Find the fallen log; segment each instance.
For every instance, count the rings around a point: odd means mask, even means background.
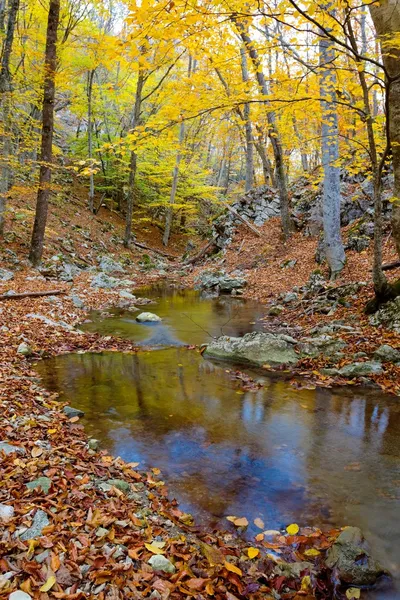
[[[29,297],[35,297],[48,296],[64,294],[68,292],[61,290],[51,290],[49,291],[27,292],[18,293],[12,294],[6,294],[0,295],[0,301],[5,300],[11,300],[24,298]]]
[[[212,250],[215,245],[216,237],[218,236],[214,236],[196,255],[191,258],[186,259],[183,264],[194,264]]]
[[[257,236],[262,237],[262,235],[260,231],[242,216],[234,209],[227,203],[221,200],[219,202],[224,206],[237,218],[242,222],[253,232],[257,235]]]
[[[174,260],[174,261],[178,258],[174,256],[164,252],[157,249],[151,248],[144,244],[135,241],[131,241],[130,243],[140,248],[160,255],[170,260]]]
[[[382,270],[385,271],[395,269],[399,267],[400,267],[400,260],[398,260],[393,262],[385,264],[382,265]]]

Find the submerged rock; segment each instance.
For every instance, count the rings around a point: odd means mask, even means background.
[[[371,557],[369,547],[360,529],[356,527],[346,527],[338,537],[336,541],[328,551],[325,562],[328,567],[336,570],[341,581],[350,584],[362,586],[374,584],[380,576],[387,573],[381,565]]]
[[[72,418],[77,416],[79,417],[83,417],[85,413],[82,411],[73,407],[69,406],[65,406],[63,409],[64,414],[66,414],[68,418]]]
[[[267,364],[274,366],[286,364],[293,364],[297,362],[299,358],[294,349],[293,344],[290,343],[281,336],[268,333],[260,333],[254,332],[245,335],[239,338],[224,336],[212,341],[206,348],[204,352],[204,356],[213,358],[254,364],[260,366]]]
[[[351,363],[343,367],[339,370],[339,374],[344,377],[354,378],[359,377],[368,376],[376,374],[381,374],[383,370],[380,362],[370,361],[362,362]]]
[[[144,323],[145,322],[159,322],[163,320],[157,315],[153,313],[149,312],[142,312],[144,313],[140,313],[136,318],[136,321]]]

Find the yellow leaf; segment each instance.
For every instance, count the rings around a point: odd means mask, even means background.
[[[242,572],[239,568],[225,560],[224,565],[227,570],[240,576],[242,576]]]
[[[236,527],[247,527],[249,523],[248,524],[248,520],[244,517],[241,517],[229,516],[227,517],[226,517],[228,521],[232,522]]]
[[[52,574],[42,586],[41,585],[40,591],[42,592],[46,592],[50,590],[56,582],[56,577],[53,575]]]
[[[352,587],[353,588],[348,588],[346,591],[346,597],[349,599],[347,600],[358,599],[360,598],[360,590],[361,589]]]
[[[306,591],[311,588],[311,579],[309,575],[302,577],[301,586],[301,590]]]
[[[52,434],[56,433],[57,429],[49,429],[48,428],[47,433],[51,435]]]
[[[257,518],[255,519],[254,520],[254,524],[260,529],[264,529],[265,525],[261,518]]]
[[[317,556],[321,553],[317,550],[318,549],[312,548],[307,550],[303,553],[307,556]]]
[[[260,552],[259,549],[253,547],[249,547],[247,550],[248,555],[250,559],[252,559],[258,556]]]
[[[146,543],[144,544],[147,549],[154,554],[164,554],[164,551],[156,545],[154,544],[150,544]]]
[[[287,533],[290,535],[296,535],[299,531],[299,526],[296,524],[290,524],[286,529]]]

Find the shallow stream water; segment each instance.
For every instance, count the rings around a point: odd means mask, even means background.
[[[400,401],[379,392],[352,387],[339,389],[296,390],[285,380],[258,372],[250,373],[265,384],[259,389],[244,392],[232,366],[206,360],[196,351],[185,348],[181,344],[199,344],[208,340],[210,335],[240,335],[263,327],[259,319],[264,313],[261,305],[236,298],[201,299],[198,292],[155,288],[142,292],[149,297],[159,295],[159,300],[145,308],[164,317],[159,325],[137,324],[134,313],[114,311],[108,319],[96,312],[84,327],[93,331],[127,337],[146,345],[139,353],[69,354],[41,362],[37,368],[47,388],[61,392],[71,405],[84,411],[87,431],[113,453],[127,460],[140,462],[142,468],[159,466],[171,492],[180,502],[182,509],[191,512],[202,523],[228,525],[224,518],[229,515],[246,516],[250,523],[257,517],[262,518],[267,529],[281,528],[290,523],[323,527],[354,525],[362,529],[382,563],[399,578],[400,572]],[[391,591],[373,598],[400,598],[400,594]],[[149,345],[167,346],[147,351]]]

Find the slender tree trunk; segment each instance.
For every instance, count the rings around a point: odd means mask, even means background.
[[[92,109],[92,102],[93,82],[95,70],[89,70],[87,77],[87,87],[88,109],[88,152],[90,163],[93,156],[93,132]],[[91,170],[89,184],[89,208],[90,212],[94,213],[94,177],[93,170],[91,164]]]
[[[394,184],[392,220],[392,226],[393,236],[398,254],[400,255],[400,48],[398,44],[398,36],[400,29],[400,6],[397,0],[382,0],[378,3],[369,4],[371,14],[376,30],[381,42],[383,63],[386,70],[386,115],[389,141],[391,145],[394,176]]]
[[[291,223],[289,211],[289,198],[288,194],[283,152],[280,136],[277,126],[275,113],[271,109],[267,100],[265,100],[266,113],[268,124],[268,133],[274,154],[276,181],[279,193],[282,228],[285,238],[290,235],[291,227]],[[243,43],[253,64],[257,82],[261,93],[265,99],[268,95],[268,88],[262,65],[255,47],[243,24],[233,15],[231,18],[236,26]]]
[[[246,159],[245,184],[245,192],[249,191],[253,187],[254,179],[254,150],[252,130],[252,125],[250,115],[250,104],[246,102],[243,109],[243,113],[245,124],[245,137],[246,143],[245,147],[246,151],[245,153]],[[249,77],[247,65],[246,51],[244,47],[241,47],[240,51],[241,57],[241,63],[242,79],[245,84],[249,82]]]
[[[340,170],[337,164],[339,153],[338,122],[335,92],[336,88],[335,55],[333,43],[327,37],[321,37],[319,46],[320,52],[320,65],[321,69],[320,80],[320,87],[322,118],[322,142],[321,146],[323,169],[323,219],[325,252],[330,269],[331,277],[335,278],[345,265],[345,254],[342,241],[340,223],[340,207],[341,203],[340,182]]]
[[[173,211],[172,207],[175,202],[175,200],[177,189],[179,173],[179,168],[182,157],[182,146],[184,141],[185,129],[185,125],[183,121],[180,126],[179,137],[179,147],[173,172],[172,184],[169,202],[169,205],[166,212],[165,227],[163,238],[163,245],[168,246],[172,223]]]
[[[125,225],[124,246],[129,248],[132,232],[132,224],[135,190],[135,182],[137,170],[137,154],[133,149],[130,156],[129,177],[126,214]],[[133,130],[140,124],[140,118],[142,99],[143,90],[145,79],[144,73],[142,68],[139,68],[138,78],[136,84],[135,101],[132,122],[132,128]]]
[[[42,136],[41,143],[39,183],[34,224],[29,258],[33,265],[37,266],[40,262],[42,257],[46,224],[48,212],[48,202],[50,190],[51,176],[52,148],[54,121],[55,77],[57,58],[57,33],[60,9],[60,0],[50,0],[46,38],[44,88],[42,115]]]
[[[12,85],[12,80],[10,70],[10,63],[15,29],[19,7],[19,0],[11,0],[7,23],[7,29],[5,33],[5,38],[2,51],[2,55],[0,75],[0,113],[2,117],[2,131],[0,137],[0,142],[2,146],[2,151],[0,161],[0,238],[4,236],[5,218],[7,199],[12,177],[9,161],[12,149],[11,144],[10,109]],[[0,31],[4,32],[5,22],[5,2],[0,2]]]

